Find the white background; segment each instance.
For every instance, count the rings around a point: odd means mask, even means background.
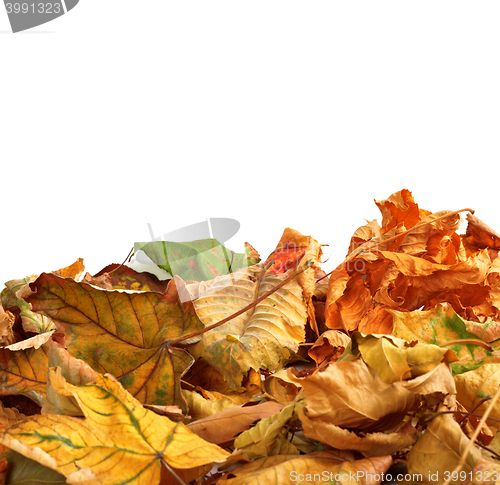
[[[288,225],[330,246],[323,250],[331,258],[324,269],[332,269],[344,258],[352,232],[367,219],[381,218],[372,199],[384,199],[397,190],[408,187],[421,207],[432,211],[472,207],[480,218],[500,232],[499,192],[500,76],[500,3],[496,1],[347,1],[81,0],[75,9],[57,20],[23,33],[12,34],[5,10],[0,8],[0,150],[1,170],[0,282],[63,267],[83,256],[88,271],[95,273],[107,264],[122,261],[135,241],[149,240],[148,222],[159,235],[214,216],[239,219],[242,229],[226,246],[239,252],[247,240],[266,258]]]

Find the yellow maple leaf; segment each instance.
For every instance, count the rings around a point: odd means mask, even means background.
[[[189,430],[181,423],[175,423],[146,409],[110,376],[98,375],[95,383],[79,387],[66,383],[66,389],[71,392],[85,415],[85,419],[70,416],[48,415],[34,415],[0,432],[0,443],[66,476],[69,483],[112,485],[122,483],[133,484],[159,484],[162,462],[174,468],[185,469],[225,460],[229,454],[218,446],[205,441]]]

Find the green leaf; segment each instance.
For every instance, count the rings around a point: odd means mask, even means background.
[[[210,280],[220,275],[230,274],[239,269],[253,265],[260,261],[251,256],[250,248],[246,248],[244,253],[236,253],[226,248],[215,239],[205,239],[184,243],[160,241],[135,243],[135,251],[142,250],[155,264],[169,273],[173,276],[177,275],[185,280],[202,281]]]
[[[392,334],[409,342],[414,341],[431,344],[440,345],[459,340],[470,339],[482,342],[486,345],[490,345],[495,349],[492,353],[482,346],[471,343],[455,343],[446,347],[454,351],[458,358],[456,362],[450,364],[454,375],[478,368],[486,363],[500,363],[500,354],[499,341],[489,343],[477,336],[467,331],[468,324],[476,322],[468,322],[457,315],[450,304],[441,304],[431,310],[423,311],[402,312],[390,309],[386,310],[393,315],[393,321],[394,325]]]

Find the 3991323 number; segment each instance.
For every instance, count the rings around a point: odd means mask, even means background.
[[[473,478],[473,473],[471,470],[468,474],[465,470],[459,471],[461,472],[455,471],[451,472],[447,471],[444,472],[444,479],[449,480],[455,481],[459,480],[462,482],[467,479],[471,480],[475,477],[475,480],[483,481],[487,481],[491,479],[497,481],[499,476],[498,471],[491,471],[487,470],[475,472],[474,476]]]
[[[34,2],[30,3],[24,2],[26,3],[6,3],[7,14],[18,14],[20,13],[25,14],[29,13],[50,14],[58,14],[62,12],[62,8],[60,3],[52,3]]]

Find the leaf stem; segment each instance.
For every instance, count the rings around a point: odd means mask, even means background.
[[[166,462],[165,460],[161,459],[161,462],[163,465],[169,472],[177,482],[181,485],[186,485],[185,483],[174,471]]]
[[[471,414],[475,412],[483,403],[491,399],[491,395],[489,393],[488,395],[484,397],[472,408],[470,412]],[[456,422],[459,424],[461,424],[467,417],[467,415],[464,415],[461,420]]]
[[[457,411],[440,411],[433,413],[429,414],[426,418],[426,421],[434,419],[437,416],[443,414],[460,414],[466,416],[471,416],[479,418],[482,418],[483,415],[471,412],[460,411],[456,410]],[[500,424],[500,419],[493,418],[489,418],[490,421],[499,422]]]
[[[483,341],[476,339],[457,339],[440,344],[439,347],[445,347],[458,344],[472,344],[477,345],[482,347],[490,352],[494,352],[494,351],[493,347],[492,347]]]
[[[249,310],[286,284],[295,277],[313,265],[314,261],[308,259],[300,268],[295,271],[280,283],[260,297],[255,300],[251,303],[235,313],[214,324],[208,326],[203,329],[167,342],[168,346],[171,347],[185,340],[187,340],[207,332],[226,323]],[[264,267],[263,272],[266,271]]]
[[[110,274],[117,270],[122,266],[123,266],[129,257],[130,257],[134,250],[134,247],[132,247],[124,261],[116,268],[108,273],[109,274]]]

